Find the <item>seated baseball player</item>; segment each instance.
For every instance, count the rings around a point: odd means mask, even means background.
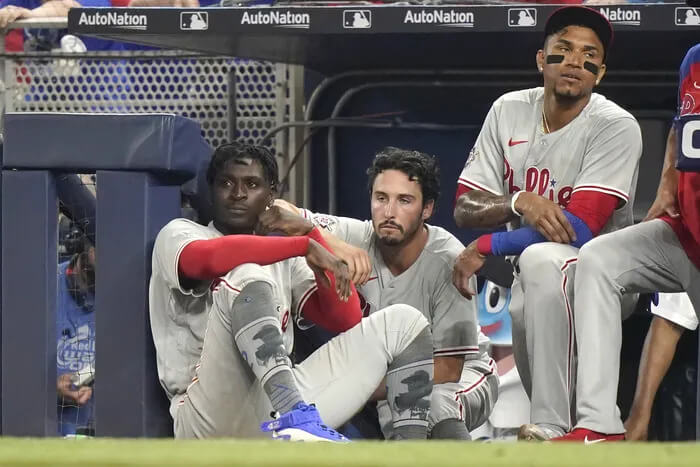
[[[388,147],[378,153],[368,171],[371,202],[371,221],[317,214],[302,209],[302,215],[324,230],[324,234],[336,252],[348,251],[348,245],[359,248],[370,255],[346,255],[365,306],[363,312],[371,317],[379,309],[387,305],[408,304],[423,312],[432,327],[435,377],[429,421],[430,436],[434,439],[469,439],[469,432],[483,423],[490,414],[498,394],[498,377],[494,362],[480,345],[476,303],[462,297],[452,283],[452,265],[463,247],[459,240],[442,228],[425,224],[433,212],[439,193],[439,169],[436,159],[421,152]],[[271,209],[260,218],[265,228],[270,231],[293,232],[295,220],[279,209]],[[380,402],[378,406],[380,424],[385,437],[392,437],[390,406]]]
[[[483,265],[487,255],[512,257],[515,273],[509,310],[512,318],[514,358],[525,389],[530,399],[530,423],[521,426],[519,438],[525,440],[545,440],[565,434],[576,424],[571,416],[576,374],[574,322],[578,323],[578,314],[589,312],[574,305],[574,286],[579,248],[598,235],[625,227],[633,222],[633,203],[642,144],[640,127],[631,114],[593,90],[604,77],[613,34],[609,21],[596,10],[581,6],[566,6],[555,11],[546,21],[543,47],[536,54],[536,64],[543,77],[543,87],[509,92],[495,100],[460,175],[454,217],[458,227],[492,229],[507,226],[509,231],[484,235],[466,247],[455,263],[455,285],[468,298],[476,293],[469,280]],[[632,312],[636,301],[628,295],[625,305]]]
[[[217,148],[207,171],[215,219],[206,227],[184,219],[174,219],[162,229],[155,240],[150,287],[150,315],[160,381],[170,400],[176,438],[269,436],[301,441],[347,441],[332,429],[344,423],[372,397],[388,398],[393,421],[394,439],[426,439],[433,377],[432,342],[429,324],[420,312],[405,304],[386,308],[362,321],[358,296],[349,279],[347,266],[327,249],[323,238],[310,222],[300,223],[297,235],[288,238],[252,236],[260,215],[273,203],[278,183],[278,169],[273,153],[262,147],[233,143]],[[292,321],[302,317],[342,333],[298,365],[291,366],[289,356],[293,343]],[[267,422],[272,411],[278,415]]]
[[[693,171],[680,171],[676,169],[676,160],[697,150],[693,144],[693,131],[684,131],[685,125],[695,129],[700,118],[700,90],[695,83],[700,82],[700,43],[689,50],[681,65],[678,93],[678,115],[668,137],[664,165],[658,193],[667,200],[659,202],[666,205],[658,217],[595,239],[581,249],[575,287],[575,307],[586,311],[578,316],[575,323],[579,364],[577,376],[576,426],[572,431],[559,439],[565,441],[590,441],[623,440],[625,431],[616,403],[621,342],[621,305],[626,297],[633,293],[666,292],[687,292],[696,313],[700,313],[700,203],[700,165]]]

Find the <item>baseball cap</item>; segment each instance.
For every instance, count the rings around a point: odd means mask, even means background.
[[[612,44],[614,35],[612,26],[606,17],[596,10],[588,7],[575,5],[576,6],[565,6],[554,11],[547,20],[545,26],[545,38],[554,33],[559,31],[567,26],[574,25],[587,27],[593,30],[597,35],[604,47],[604,56],[607,56],[607,51]]]

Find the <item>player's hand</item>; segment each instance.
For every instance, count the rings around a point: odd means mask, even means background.
[[[278,198],[273,201],[273,206],[277,206],[279,207],[287,210],[294,214],[301,215],[301,210],[295,205],[287,201],[280,198]]]
[[[13,22],[19,19],[26,18],[30,17],[30,10],[25,8],[19,7],[12,5],[10,5],[0,9],[0,29],[6,29],[9,23]]]
[[[515,209],[522,214],[526,223],[534,228],[544,236],[548,241],[565,244],[569,244],[576,241],[576,234],[560,206],[553,202],[543,197],[531,192],[523,192],[517,199],[515,205]]]
[[[321,282],[320,286],[330,287],[331,283],[325,271],[327,271],[333,274],[335,278],[335,290],[341,300],[345,302],[349,299],[351,292],[351,285],[349,269],[347,264],[324,248],[321,244],[312,239],[309,239],[309,245],[306,256],[307,263],[314,272],[317,278],[317,281]]]
[[[321,231],[325,240],[336,256],[347,263],[351,280],[357,286],[364,285],[368,280],[372,271],[372,265],[368,254],[364,249],[358,248],[343,241],[328,232]]]
[[[483,265],[485,261],[486,257],[480,254],[476,246],[476,241],[472,241],[458,256],[453,269],[453,283],[457,289],[463,296],[469,300],[476,295],[476,291],[471,288],[469,284],[470,280]]]
[[[313,229],[314,225],[308,220],[278,205],[273,205],[260,214],[255,229],[256,234],[261,235],[266,235],[272,232],[278,232],[290,236],[299,236],[308,234]]]
[[[625,441],[646,441],[648,438],[648,427],[651,414],[647,413],[639,416],[631,416],[623,423],[626,431],[625,436]]]
[[[81,386],[76,388],[72,383],[70,374],[63,374],[58,377],[57,384],[57,393],[59,400],[66,401],[77,404],[79,406],[81,406],[88,402],[92,395],[92,388],[87,386]]]
[[[652,205],[643,220],[644,221],[655,219],[663,215],[668,215],[673,218],[679,217],[677,202],[676,190],[672,189],[660,188]]]

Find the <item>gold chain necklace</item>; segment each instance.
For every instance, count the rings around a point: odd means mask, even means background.
[[[543,129],[545,133],[546,134],[550,133],[550,128],[547,119],[545,111],[543,106],[542,112],[543,122]]]

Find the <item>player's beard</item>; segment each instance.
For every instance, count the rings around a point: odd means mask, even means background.
[[[422,225],[422,220],[420,216],[412,223],[408,227],[404,227],[396,223],[390,223],[398,228],[401,235],[395,236],[382,235],[378,234],[379,241],[386,246],[395,247],[404,245],[410,242],[415,236],[421,227]],[[387,223],[383,223],[378,226],[377,232],[382,225]]]
[[[575,91],[568,87],[566,90],[560,91],[555,85],[554,91],[554,95],[556,100],[559,104],[567,106],[573,104],[582,99],[589,97],[592,91],[581,88]]]

